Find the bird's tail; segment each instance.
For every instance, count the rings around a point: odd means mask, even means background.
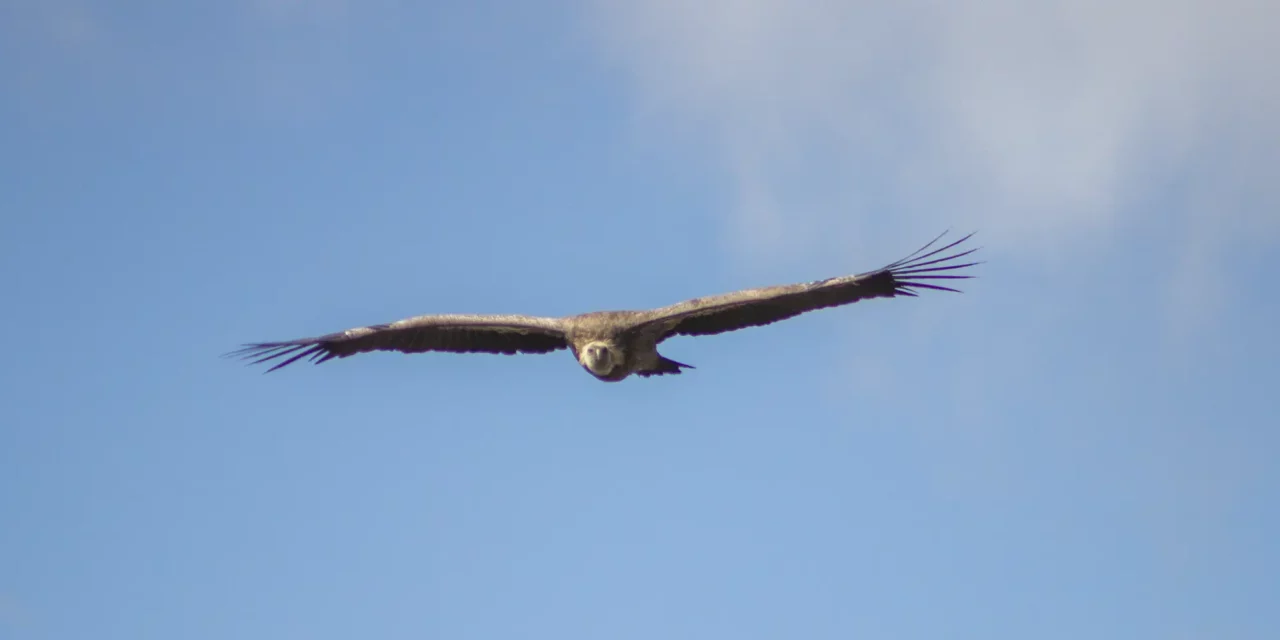
[[[694,368],[693,366],[678,362],[659,355],[658,365],[654,368],[645,371],[637,372],[640,376],[647,377],[653,375],[676,375],[680,374],[682,368]]]

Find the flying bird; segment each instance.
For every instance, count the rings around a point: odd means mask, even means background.
[[[250,364],[273,363],[268,373],[304,358],[317,363],[371,351],[426,352],[546,353],[568,348],[586,371],[604,382],[618,382],[634,374],[644,377],[679,373],[690,366],[664,357],[656,350],[659,343],[676,335],[709,335],[772,323],[814,310],[850,304],[866,299],[916,295],[922,289],[959,292],[936,282],[971,278],[956,272],[979,262],[958,263],[977,248],[947,254],[974,234],[930,250],[946,232],[905,258],[874,271],[804,283],[750,289],[694,299],[651,310],[625,311],[600,311],[559,318],[518,315],[426,315],[309,338],[248,344],[227,355],[252,360]]]

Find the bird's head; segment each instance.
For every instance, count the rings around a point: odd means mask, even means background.
[[[591,342],[581,350],[580,361],[585,368],[596,376],[608,375],[614,368],[617,363],[612,350],[605,342]]]

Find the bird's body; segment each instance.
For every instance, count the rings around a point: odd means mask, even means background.
[[[776,322],[812,310],[849,304],[869,298],[917,295],[914,289],[957,290],[925,281],[970,278],[949,273],[977,263],[957,264],[953,261],[972,253],[973,249],[938,258],[933,257],[970,238],[966,237],[924,254],[937,239],[906,258],[876,271],[804,283],[745,290],[690,300],[657,309],[640,311],[600,311],[559,318],[513,315],[428,315],[306,339],[251,344],[232,354],[252,358],[255,364],[289,356],[268,370],[272,371],[305,357],[317,363],[369,351],[382,350],[410,353],[427,351],[513,353],[543,353],[568,348],[584,369],[601,381],[616,382],[635,374],[642,376],[677,374],[690,366],[666,358],[656,351],[661,341],[676,335],[708,335]]]
[[[619,381],[634,373],[646,377],[651,375],[678,374],[681,368],[692,368],[665,358],[656,351],[661,338],[656,326],[645,326],[644,311],[601,311],[571,317],[567,323],[571,328],[567,333],[567,341],[575,357],[585,370],[603,381]]]

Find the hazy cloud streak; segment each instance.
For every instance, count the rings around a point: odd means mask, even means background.
[[[703,132],[733,177],[740,202],[732,227],[748,249],[767,250],[816,241],[819,226],[885,224],[875,215],[890,210],[918,224],[980,224],[989,238],[1013,237],[1038,250],[1073,236],[1108,232],[1173,183],[1186,184],[1195,200],[1226,200],[1238,209],[1219,211],[1255,226],[1276,224],[1275,168],[1280,162],[1280,80],[1268,26],[1280,23],[1280,4],[1246,0],[1206,3],[1139,0],[1022,3],[1011,0],[943,3],[924,0],[884,3],[801,0],[710,0],[706,2],[593,0],[592,24],[601,46],[634,80],[644,113],[673,126]]]

